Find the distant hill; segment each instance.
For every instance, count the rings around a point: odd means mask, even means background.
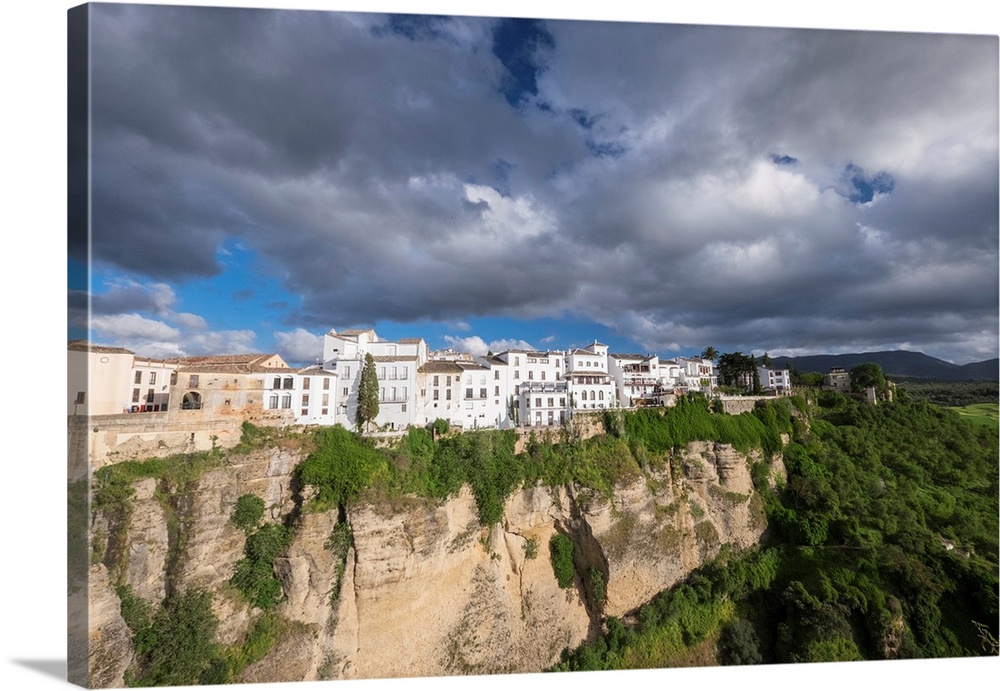
[[[996,381],[1000,380],[1000,361],[996,358],[990,360],[962,365],[956,365],[918,352],[906,351],[881,351],[850,354],[801,356],[797,357],[782,356],[771,358],[775,365],[783,368],[790,365],[800,372],[818,372],[825,373],[834,367],[842,367],[848,370],[858,365],[870,362],[878,363],[887,375],[891,375],[953,381],[969,380]]]

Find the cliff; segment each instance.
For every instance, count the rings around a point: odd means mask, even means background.
[[[725,543],[738,550],[757,543],[765,527],[762,504],[749,480],[754,460],[726,445],[699,442],[674,455],[670,464],[618,485],[610,496],[573,486],[522,488],[507,499],[503,521],[489,528],[480,525],[474,499],[468,488],[442,503],[410,497],[392,502],[357,501],[339,512],[300,513],[291,474],[299,459],[294,451],[271,450],[233,458],[179,488],[154,479],[137,481],[129,515],[93,514],[93,532],[120,536],[95,547],[95,565],[91,570],[91,684],[120,687],[134,655],[126,625],[115,609],[116,586],[129,585],[137,596],[155,605],[167,594],[195,587],[209,591],[220,623],[216,638],[221,645],[239,644],[260,615],[229,583],[247,538],[230,520],[237,497],[253,493],[266,501],[268,522],[293,514],[293,538],[273,564],[284,595],[275,612],[287,624],[269,652],[241,669],[236,681],[252,682],[541,671],[558,661],[562,649],[576,646],[601,629],[602,616],[624,616],[713,556]],[[558,533],[572,540],[575,575],[572,588],[560,589],[550,561],[549,540]],[[341,552],[331,546],[338,525],[349,527],[350,543]]]

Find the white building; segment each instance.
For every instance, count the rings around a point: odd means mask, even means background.
[[[133,369],[134,353],[124,348],[93,345],[84,340],[77,340],[68,342],[68,378],[68,415],[99,415],[120,414],[130,407],[131,384],[134,379]]]
[[[773,392],[777,394],[785,394],[791,392],[791,385],[790,370],[786,369],[773,369],[762,366],[758,366],[758,376],[762,389],[767,392]]]
[[[602,409],[618,407],[616,388],[609,370],[608,346],[595,341],[592,345],[570,351],[565,356],[565,370],[564,377],[568,381],[571,404],[574,409]]]
[[[672,393],[675,385],[673,381],[666,385],[661,377],[659,357],[653,354],[648,355],[634,354],[609,354],[608,360],[609,372],[614,380],[620,405],[624,407],[633,407],[643,405],[656,405],[663,394]]]
[[[379,413],[375,421],[375,425],[392,430],[400,430],[418,422],[417,370],[428,361],[427,344],[422,338],[410,338],[391,341],[380,339],[373,329],[352,329],[339,332],[332,330],[324,336],[323,369],[337,375],[337,406],[335,421],[350,429],[356,425],[358,386],[366,355],[371,354],[375,362],[379,388]]]
[[[680,367],[680,379],[679,386],[686,391],[700,391],[709,394],[717,388],[717,377],[713,361],[699,357],[680,357],[675,360]]]
[[[336,424],[338,378],[335,372],[328,371],[318,365],[298,370],[293,377],[293,408],[296,424],[313,425],[331,425]],[[271,396],[276,396],[278,392],[273,392]]]

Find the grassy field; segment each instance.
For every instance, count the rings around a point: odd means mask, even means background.
[[[951,408],[965,419],[976,424],[979,424],[996,428],[1000,427],[1000,411],[997,403],[981,403],[960,407],[955,407]]]

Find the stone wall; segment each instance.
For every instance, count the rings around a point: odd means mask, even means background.
[[[240,442],[242,420],[237,418],[219,419],[197,419],[189,421],[167,420],[167,413],[139,413],[101,416],[69,416],[68,421],[69,459],[78,458],[85,448],[91,470],[122,461],[210,450],[214,445],[229,449]],[[71,463],[71,468],[80,465]]]

